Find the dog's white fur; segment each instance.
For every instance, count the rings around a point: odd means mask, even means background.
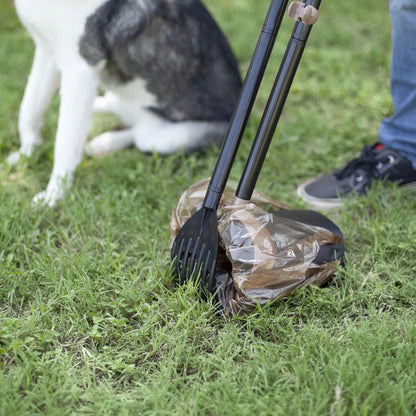
[[[15,0],[18,15],[34,40],[36,48],[32,67],[21,106],[19,118],[19,130],[21,145],[19,151],[10,155],[8,159],[9,163],[16,163],[22,155],[30,156],[35,147],[41,143],[41,130],[43,117],[53,95],[60,87],[60,107],[54,154],[54,165],[47,189],[34,197],[34,202],[43,202],[52,206],[63,196],[66,188],[70,186],[75,169],[81,160],[92,118],[94,107],[96,111],[116,113],[127,128],[126,130],[105,133],[95,138],[89,143],[88,150],[91,154],[105,153],[134,144],[142,151],[156,151],[163,154],[171,153],[181,149],[186,149],[190,142],[195,144],[209,133],[217,133],[213,129],[225,129],[217,124],[195,121],[172,123],[146,109],[155,102],[155,97],[146,90],[143,81],[138,79],[123,85],[103,85],[100,78],[100,73],[106,63],[103,61],[94,66],[89,65],[79,54],[79,41],[84,30],[86,19],[106,0]],[[99,85],[108,92],[102,97],[97,97]]]

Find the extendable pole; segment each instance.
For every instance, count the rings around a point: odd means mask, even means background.
[[[272,0],[247,73],[245,79],[237,106],[232,117],[228,131],[226,135],[214,170],[207,191],[204,202],[203,207],[212,210],[216,210],[223,192],[233,164],[236,155],[253,105],[278,32],[284,15],[288,0]]]
[[[294,28],[281,64],[271,93],[262,118],[241,179],[236,192],[236,203],[240,203],[249,201],[251,197],[261,169],[271,142],[284,105],[301,58],[313,24],[318,19],[318,9],[322,0],[308,0],[305,2],[295,2],[290,5],[289,10],[289,15],[297,21]]]

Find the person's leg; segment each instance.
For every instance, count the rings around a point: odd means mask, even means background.
[[[379,133],[380,143],[365,147],[361,155],[346,165],[343,169],[308,181],[300,185],[297,190],[298,195],[306,202],[322,209],[342,205],[342,198],[352,194],[365,194],[375,178],[393,181],[401,185],[416,187],[416,0],[390,0],[390,9],[392,24],[392,40],[391,91],[395,112],[393,116],[382,121]]]
[[[395,112],[393,116],[384,120],[381,124],[379,134],[380,142],[387,147],[396,150],[412,162],[416,169],[416,0],[390,0],[390,10],[392,26],[392,41],[391,80],[391,91]]]

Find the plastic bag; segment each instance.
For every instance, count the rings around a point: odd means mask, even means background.
[[[279,216],[279,211],[289,209],[284,205],[271,199],[256,190],[249,204],[234,206],[232,202],[237,184],[229,181],[218,208],[218,230],[220,237],[220,244],[216,275],[218,298],[226,315],[250,311],[258,304],[262,305],[286,296],[298,288],[307,286],[311,284],[322,285],[332,277],[341,260],[336,260],[323,264],[314,263],[321,246],[328,244],[342,244],[342,238],[326,229]],[[202,205],[209,179],[205,179],[191,186],[181,197],[172,214],[171,227],[171,237],[174,238],[181,227]]]

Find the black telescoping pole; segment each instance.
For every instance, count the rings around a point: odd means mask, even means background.
[[[248,159],[236,193],[238,199],[246,201],[250,200],[253,191],[272,139],[284,105],[310,33],[312,26],[304,23],[301,21],[297,21],[294,28],[281,64],[271,93],[262,118]],[[319,10],[321,0],[306,0],[305,6],[309,5]]]
[[[223,192],[242,137],[266,67],[279,29],[284,15],[288,0],[272,0],[260,35],[247,72],[238,103],[233,115],[208,187],[204,202],[203,207],[209,209],[216,210]]]

